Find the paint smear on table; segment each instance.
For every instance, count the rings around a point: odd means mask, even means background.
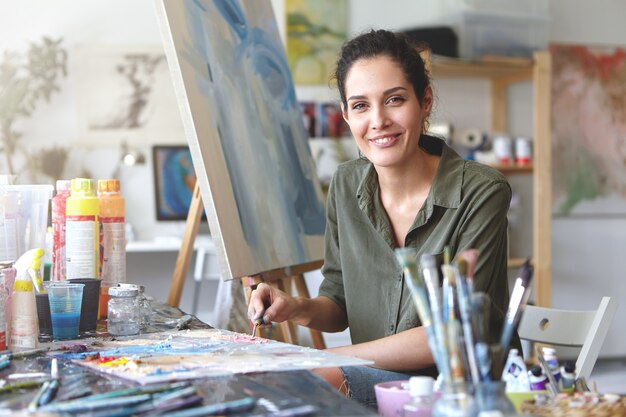
[[[109,374],[138,383],[143,384],[254,372],[283,371],[372,364],[367,361],[335,354],[306,347],[293,345],[219,329],[203,329],[199,330],[175,331],[147,334],[124,340],[104,341],[88,347],[88,351],[79,353],[63,352],[50,352],[54,356],[72,361],[95,371]]]

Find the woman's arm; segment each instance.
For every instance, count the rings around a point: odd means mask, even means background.
[[[434,360],[428,345],[427,336],[424,327],[417,327],[396,334],[372,341],[359,344],[328,349],[331,352],[340,354],[374,361],[374,367],[393,371],[410,371],[429,367],[434,365]]]

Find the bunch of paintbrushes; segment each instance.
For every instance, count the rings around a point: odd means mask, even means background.
[[[485,293],[474,291],[474,273],[479,251],[473,250],[461,252],[454,263],[451,263],[447,247],[444,253],[444,262],[440,269],[434,255],[421,255],[419,268],[414,249],[400,248],[395,251],[397,259],[403,269],[407,285],[411,292],[420,320],[427,333],[429,346],[444,383],[448,384],[468,381],[476,384],[481,382],[500,379],[505,358],[513,335],[516,330],[530,291],[530,280],[532,276],[532,269],[528,260],[523,266],[512,293],[499,344],[489,345],[489,298]]]

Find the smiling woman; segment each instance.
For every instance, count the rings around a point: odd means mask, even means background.
[[[428,74],[416,49],[402,36],[382,29],[360,35],[344,45],[335,75],[341,99],[343,116],[350,128],[363,157],[340,165],[333,178],[328,192],[323,281],[317,298],[307,300],[297,299],[261,283],[251,296],[249,315],[254,318],[260,315],[271,321],[291,320],[323,331],[339,331],[349,327],[352,345],[333,349],[334,352],[375,361],[373,367],[362,366],[319,370],[318,373],[343,392],[370,406],[376,404],[374,386],[378,382],[406,379],[415,374],[437,375],[425,332],[394,254],[394,248],[407,247],[414,250],[416,256],[441,254],[446,245],[454,258],[463,250],[475,248],[481,253],[474,275],[475,290],[487,293],[491,300],[491,327],[501,328],[502,314],[508,304],[508,288],[506,272],[507,238],[507,213],[512,191],[503,176],[493,169],[462,158],[441,140],[424,134],[432,105],[433,95]]]

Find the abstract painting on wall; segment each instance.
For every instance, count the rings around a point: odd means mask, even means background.
[[[348,21],[347,16],[347,0],[286,0],[287,26],[287,54],[289,66],[296,84],[328,84],[341,47],[346,38]]]
[[[553,75],[552,80],[553,170],[553,206],[556,216],[626,216],[626,48],[611,48],[563,45],[551,45]]]
[[[167,56],[187,138],[220,264],[222,276],[226,279],[258,274],[267,271],[315,262],[322,258],[325,223],[323,196],[309,147],[305,128],[270,1],[202,0],[157,0],[157,8]]]

